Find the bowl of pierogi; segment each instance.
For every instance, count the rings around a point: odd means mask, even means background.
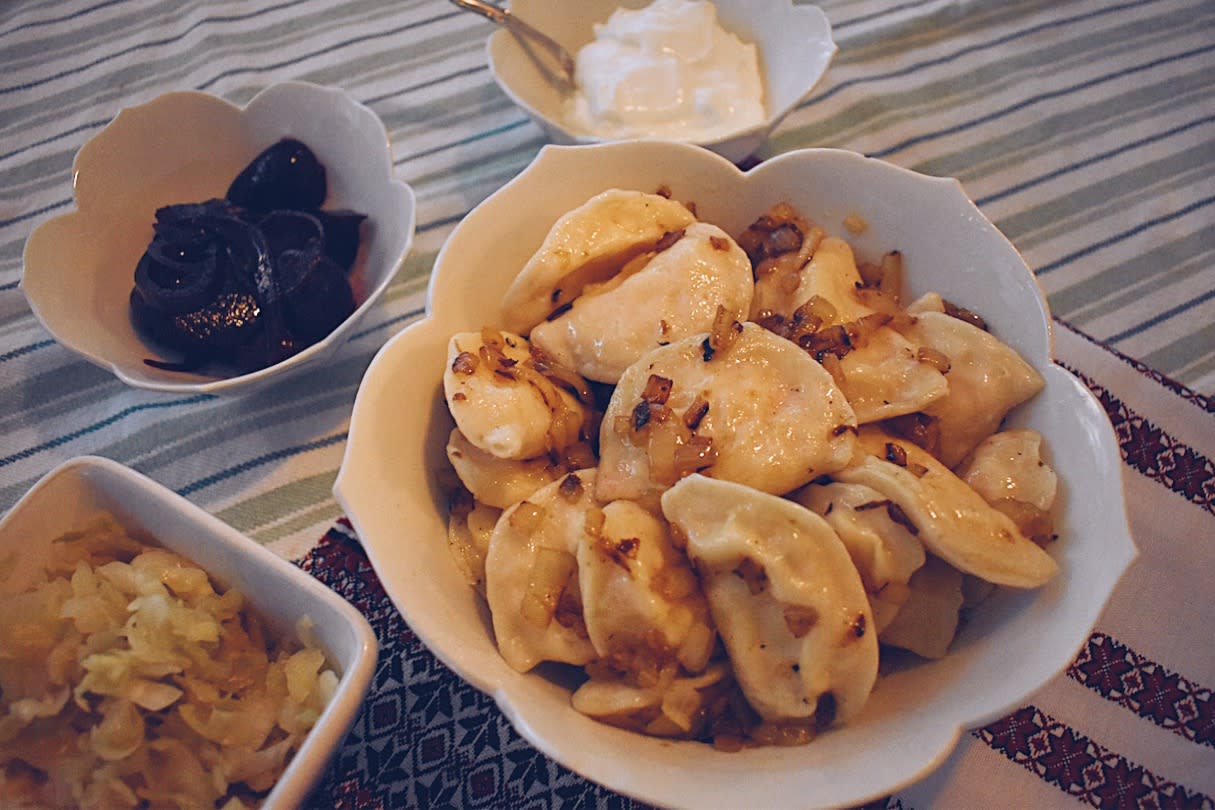
[[[425,316],[388,341],[360,384],[336,491],[390,597],[421,640],[466,682],[490,695],[524,738],[565,767],[620,793],[660,806],[832,806],[864,803],[921,778],[947,757],[961,734],[1014,708],[1069,663],[1135,552],[1125,517],[1117,443],[1103,411],[1084,385],[1051,359],[1051,321],[1045,298],[1020,255],[951,179],[928,177],[844,150],[808,149],[775,157],[746,172],[705,149],[671,142],[552,146],[457,225],[436,260]]]

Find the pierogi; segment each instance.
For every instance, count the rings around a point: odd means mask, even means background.
[[[691,225],[696,221],[694,215],[681,203],[657,194],[615,189],[603,192],[565,215],[554,224],[539,249],[519,272],[505,294],[502,309],[505,328],[525,334],[553,313],[574,301],[587,285],[604,282],[614,276],[632,259],[657,248],[667,236]]]
[[[928,660],[946,655],[964,617],[993,587],[1038,588],[1059,571],[1050,553],[1057,484],[1042,437],[1030,430],[1000,430],[1008,413],[1041,390],[1041,376],[971,313],[933,292],[905,305],[901,299],[902,256],[891,251],[874,263],[859,261],[849,243],[780,202],[738,234],[727,233],[666,194],[611,189],[560,218],[507,290],[498,324],[451,337],[443,387],[454,422],[446,453],[460,484],[452,494],[448,539],[456,566],[488,602],[498,647],[509,666],[526,673],[545,661],[580,667],[586,677],[570,695],[574,709],[597,720],[650,735],[712,742],[717,748],[801,743],[859,715],[878,679],[880,651],[896,646]]]
[[[709,335],[694,335],[653,351],[626,370],[610,399],[600,429],[600,470],[595,493],[602,500],[654,498],[689,471],[677,461],[680,452],[696,448],[695,438],[702,440],[704,451],[694,469],[717,478],[738,482],[768,493],[782,494],[846,465],[852,456],[857,422],[851,408],[830,374],[798,347],[752,323],[740,324],[732,343],[720,350],[713,349]],[[647,392],[657,378],[665,393],[661,402]]]
[[[657,251],[641,254],[612,278],[599,284],[586,286],[565,312],[555,313],[532,329],[530,339],[557,362],[589,379],[616,384],[624,370],[649,351],[691,335],[710,331],[720,306],[731,320],[746,320],[753,291],[752,269],[746,255],[732,238],[715,225],[696,223],[673,233]]]

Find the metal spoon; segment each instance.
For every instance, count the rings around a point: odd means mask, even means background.
[[[566,90],[574,88],[575,61],[566,49],[548,36],[505,9],[482,0],[450,0],[459,8],[476,13],[505,28],[521,38],[525,47],[529,42],[538,46],[548,55],[557,68],[556,74],[549,70],[550,76]]]

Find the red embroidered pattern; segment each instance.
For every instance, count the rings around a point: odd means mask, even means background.
[[[1068,671],[1068,676],[1106,698],[1127,708],[1141,716],[1194,742],[1215,748],[1215,698],[1211,689],[1200,686],[1144,657],[1104,633],[1095,632]]]
[[[1187,807],[1215,809],[1215,799],[1160,777],[1145,768],[1109,751],[1097,743],[1031,705],[972,733],[990,747],[1066,793],[1099,808],[1138,807],[1143,808]]]
[[[1063,366],[1092,390],[1109,417],[1116,433],[1125,462],[1129,466],[1215,515],[1215,463],[1200,452],[1180,442],[1129,408],[1108,390],[1075,369]]]
[[[1097,340],[1063,320],[1055,318],[1055,322],[1089,342],[1114,355],[1137,371],[1183,399],[1208,413],[1215,413],[1215,399],[1192,390],[1171,378],[1126,355],[1114,348]]]

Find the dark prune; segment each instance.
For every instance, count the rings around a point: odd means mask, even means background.
[[[278,268],[282,284],[284,313],[289,330],[307,346],[322,339],[355,310],[355,304],[349,283],[342,268],[325,255],[318,252],[288,250],[278,256]]]
[[[191,311],[205,304],[214,294],[218,280],[216,250],[213,244],[171,245],[155,237],[136,266],[134,277],[135,285],[148,305],[172,314]]]
[[[345,210],[326,212],[318,210],[326,195],[325,170],[304,144],[287,138],[264,151],[232,182],[227,198],[165,206],[157,210],[153,238],[135,268],[135,286],[130,295],[130,313],[137,330],[150,340],[182,355],[180,361],[145,360],[149,365],[166,370],[195,371],[213,363],[246,372],[276,364],[325,337],[357,308],[347,274],[358,252],[363,214]]]
[[[306,250],[315,245],[319,247],[325,239],[325,232],[318,216],[309,213],[298,211],[277,210],[270,213],[260,220],[257,226],[266,238],[271,254],[276,256],[287,250]]]
[[[335,210],[333,211],[319,211],[316,215],[323,227],[325,250],[326,254],[346,272],[350,271],[357,256],[360,243],[360,233],[362,222],[367,218],[364,214],[347,210]]]
[[[265,213],[277,209],[308,210],[319,209],[327,195],[325,169],[310,149],[298,140],[286,138],[264,150],[237,176],[228,189],[226,196],[229,201],[252,212]]]

